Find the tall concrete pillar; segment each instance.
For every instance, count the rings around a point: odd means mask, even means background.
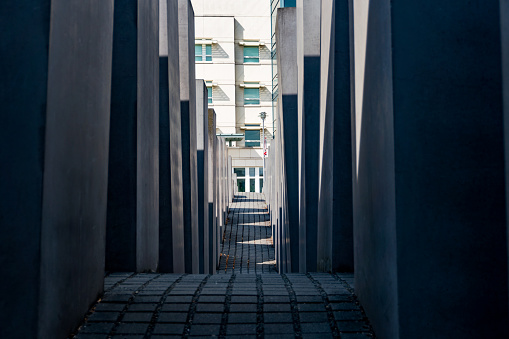
[[[348,0],[335,1],[329,0],[322,0],[321,65],[320,130],[320,147],[319,160],[320,170],[318,218],[318,270],[326,272],[331,271],[353,271],[354,262],[353,257],[353,222],[352,199],[352,161],[351,134],[350,54],[349,50],[350,38]]]
[[[216,115],[214,109],[208,109],[208,190],[208,219],[209,223],[208,228],[209,240],[208,244],[209,250],[209,271],[204,273],[215,274],[216,272],[216,268],[218,260],[218,248],[217,220],[216,215],[217,197],[216,199],[217,191],[217,170],[216,151],[217,147],[216,126]]]
[[[1,300],[0,338],[64,338],[79,325],[84,315],[103,290],[106,212],[109,118],[111,76],[113,1],[88,1],[34,0],[21,2],[7,0],[0,3],[0,48],[2,56],[2,75],[0,79],[0,100],[2,104],[0,131],[0,158],[3,164],[0,168],[0,221],[2,233],[0,238],[1,288],[4,293]]]
[[[317,228],[318,206],[319,151],[320,93],[320,66],[320,33],[321,1],[313,1],[297,0],[297,49],[298,79],[298,123],[299,185],[300,211],[299,234],[300,243],[299,258],[299,272],[317,271]]]
[[[296,13],[296,8],[289,7],[278,9],[276,25],[276,38],[278,51],[277,55],[279,100],[278,105],[278,113],[281,126],[277,137],[281,140],[282,147],[283,175],[283,183],[285,196],[283,206],[285,217],[285,229],[287,226],[288,241],[287,272],[299,272],[299,185],[298,152],[296,145],[298,145],[298,114],[297,87],[298,79],[296,41],[297,36]]]
[[[159,4],[158,0],[143,1],[128,0],[115,3],[114,26],[110,147],[108,177],[108,217],[106,255],[106,270],[111,271],[139,271],[156,270],[158,265],[159,205],[159,57]]]
[[[180,94],[181,116],[182,158],[183,196],[184,230],[185,264],[185,269],[187,273],[198,273],[199,269],[199,241],[198,218],[198,193],[197,160],[196,117],[196,94],[195,71],[195,57],[194,12],[190,0],[178,0],[179,42]]]
[[[500,3],[501,36],[502,46],[501,45],[502,53],[502,70],[503,92],[504,116],[504,128],[505,172],[506,194],[506,223],[508,226],[507,233],[508,255],[509,256],[509,0],[501,0]],[[508,258],[508,265],[509,263],[509,257]]]
[[[489,333],[491,337],[509,337],[506,218],[505,211],[502,91],[501,82],[500,14],[498,1],[457,1],[397,2],[388,1],[351,1],[354,35],[355,104],[353,117],[354,163],[354,235],[356,292],[379,338],[448,338],[455,337],[480,338]],[[489,282],[489,293],[480,293],[478,287]]]
[[[159,126],[159,270],[162,272],[185,273],[184,254],[183,202],[182,171],[182,151],[181,130],[179,57],[178,22],[178,0],[159,0],[160,6],[160,16],[159,21],[160,25],[159,64],[159,88],[160,98],[159,111],[160,115]]]
[[[209,172],[208,167],[214,165],[209,163],[208,159],[209,155],[208,134],[209,130],[208,101],[207,89],[205,83],[201,78],[196,81],[196,125],[197,147],[197,166],[198,188],[198,203],[197,208],[199,236],[199,273],[209,273],[209,223],[208,216],[209,202],[208,185]]]

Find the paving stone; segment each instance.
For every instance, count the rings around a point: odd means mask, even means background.
[[[290,312],[291,309],[290,304],[264,304],[263,309],[264,307],[264,312]]]
[[[80,333],[86,333],[103,334],[107,334],[110,332],[114,325],[113,323],[88,323],[84,325],[80,331]]]
[[[224,304],[198,304],[196,310],[198,312],[216,312],[223,313],[224,311]]]
[[[265,296],[264,294],[264,303],[289,303],[290,301],[289,297],[288,295],[284,296]]]
[[[285,313],[264,313],[264,323],[292,323],[293,321],[292,314],[289,312]]]
[[[171,295],[167,296],[164,302],[167,303],[190,303],[192,300],[193,296],[174,296]]]
[[[144,335],[130,335],[123,334],[119,335],[115,335],[111,337],[114,339],[143,339],[144,337]]]
[[[149,324],[147,323],[121,323],[116,330],[116,333],[123,334],[145,334],[148,328]]]
[[[255,296],[232,296],[231,301],[231,303],[245,303],[243,304],[252,303],[256,303],[258,302],[258,298]]]
[[[332,333],[303,333],[302,336],[303,339],[326,339],[333,338],[333,337]],[[341,335],[341,339],[344,339],[343,335]]]
[[[308,296],[310,295],[305,295],[303,296],[297,296],[296,298],[298,303],[323,303],[323,300],[321,296],[320,295],[316,295]]]
[[[193,320],[193,324],[219,324],[221,323],[222,315],[221,313],[197,313],[196,315],[195,313]]]
[[[144,312],[127,312],[123,317],[122,321],[125,322],[150,322],[152,318],[153,314],[154,313]]]
[[[181,335],[183,332],[185,324],[165,324],[157,323],[154,328],[153,334],[168,334]]]
[[[201,295],[199,298],[198,302],[201,303],[224,303],[225,299],[225,294],[221,296],[217,296]]]
[[[228,315],[228,322],[231,323],[256,323],[257,321],[257,314],[255,313],[233,313]]]
[[[373,336],[371,334],[367,333],[341,333],[341,339],[360,339],[373,338]]]
[[[303,333],[330,333],[331,329],[329,323],[325,322],[323,323],[301,323],[301,329]]]
[[[326,311],[325,306],[322,302],[322,304],[298,304],[298,308],[300,312],[317,312]]]
[[[160,302],[161,297],[159,296],[136,296],[133,301],[135,303],[156,303]]]
[[[95,312],[89,316],[88,319],[89,322],[115,322],[120,314],[119,312]]]
[[[157,320],[158,322],[169,323],[185,323],[187,319],[188,315],[188,313],[179,313],[173,312],[167,313],[164,312],[160,313]]]
[[[328,317],[326,312],[322,312],[299,312],[299,315],[301,323],[326,322],[328,321]]]
[[[211,335],[217,336],[219,335],[220,325],[209,325],[193,324],[190,329],[190,335],[193,336],[213,336]]]
[[[328,295],[328,299],[330,303],[341,302],[349,302],[353,301],[353,298],[351,294],[342,294],[340,295]]]
[[[230,307],[230,312],[233,313],[237,312],[240,313],[244,313],[257,312],[257,304],[231,304]]]
[[[102,303],[97,304],[95,308],[95,312],[112,311],[117,311],[119,312],[123,310],[125,306],[125,304],[118,304],[108,303],[104,303],[100,302]]]
[[[294,332],[293,324],[265,324],[264,327],[264,333],[268,335],[271,334],[293,334]]]
[[[256,328],[257,328],[256,324],[228,324],[226,330],[228,335],[250,334],[256,334]]]
[[[107,339],[108,337],[108,335],[104,334],[87,334],[85,333],[81,334],[81,333],[74,337],[74,339]]]
[[[292,334],[267,334],[267,332],[265,332],[265,334],[264,338],[269,339],[295,339],[295,336]]]
[[[153,312],[156,308],[158,304],[148,304],[142,303],[144,304],[131,304],[128,309],[127,311],[130,312]]]
[[[105,303],[112,302],[127,302],[132,296],[132,294],[109,294],[111,295],[106,295],[103,297],[102,302],[107,302]]]
[[[190,304],[167,304],[165,303],[162,308],[161,310],[164,312],[188,312],[189,310]]]

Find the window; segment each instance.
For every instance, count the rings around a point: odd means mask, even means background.
[[[208,96],[208,104],[212,104],[213,102],[213,88],[212,81],[206,81],[207,92]]]
[[[234,172],[237,176],[238,177],[245,177],[245,168],[234,168]]]
[[[257,169],[253,168],[249,168],[249,176],[251,177],[255,177],[255,170]]]
[[[259,147],[260,145],[260,130],[246,130],[245,133],[245,146],[248,147]],[[254,172],[253,175],[254,177]]]
[[[196,44],[195,47],[195,61],[212,61],[212,45],[210,44]]]
[[[259,63],[259,47],[257,46],[244,46],[244,63]]]
[[[260,92],[259,88],[244,88],[244,104],[247,105],[259,105],[260,103]]]
[[[256,180],[254,179],[250,179],[250,192],[256,192],[256,185],[255,187]]]
[[[259,175],[260,177],[263,176],[263,167],[260,167],[259,170]]]

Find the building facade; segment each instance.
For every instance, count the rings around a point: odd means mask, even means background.
[[[217,117],[217,134],[227,139],[228,153],[232,158],[232,167],[237,176],[237,185],[239,192],[261,192],[263,187],[263,171],[264,135],[268,146],[273,135],[271,49],[271,31],[270,4],[265,0],[250,1],[246,0],[192,0],[195,16],[195,46],[196,78],[206,80],[208,92],[208,105],[215,110]],[[259,116],[262,112],[266,113],[265,123]]]

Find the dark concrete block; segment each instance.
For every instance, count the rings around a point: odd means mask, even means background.
[[[209,258],[210,254],[209,245],[209,192],[208,194],[209,186],[209,154],[208,145],[209,139],[208,134],[209,130],[208,101],[207,89],[204,80],[196,80],[196,126],[197,148],[197,167],[198,189],[198,203],[197,207],[198,219],[199,241],[199,273],[209,273]]]
[[[218,252],[219,248],[217,245],[218,241],[216,209],[217,207],[217,168],[218,168],[216,160],[217,145],[216,128],[216,115],[214,109],[208,109],[208,164],[209,162],[208,171],[208,217],[209,223],[208,227],[209,237],[209,274],[215,274],[219,256]]]
[[[159,4],[157,0],[145,1],[128,0],[115,3],[111,105],[111,115],[108,188],[108,203],[106,259],[106,269],[110,271],[135,271],[156,270],[158,265],[159,205],[159,57],[158,49],[159,41]]]
[[[299,178],[300,210],[299,234],[300,244],[299,257],[300,272],[314,272],[317,268],[317,228],[319,189],[319,160],[320,90],[320,64],[320,13],[321,7],[319,2],[313,2],[298,0],[296,5],[297,9],[297,63],[303,66],[298,68],[298,122]]]
[[[352,198],[352,159],[351,132],[350,53],[349,49],[350,39],[348,2],[324,0],[322,4],[322,17],[321,80],[320,135],[320,170],[317,243],[318,251],[318,270],[323,272],[338,271],[342,272],[353,271],[354,262],[353,257],[353,221]]]
[[[160,139],[159,146],[160,162],[159,166],[160,176],[160,200],[159,207],[160,211],[159,228],[159,270],[164,272],[185,273],[184,250],[183,201],[182,162],[181,119],[180,104],[180,81],[179,60],[178,11],[178,0],[162,0],[160,11]]]
[[[0,91],[2,106],[0,133],[0,157],[7,165],[1,167],[0,190],[2,194],[0,206],[0,223],[3,229],[0,244],[0,259],[3,276],[1,288],[7,292],[0,302],[3,313],[0,322],[0,337],[66,337],[81,321],[82,317],[103,289],[105,218],[109,121],[109,104],[113,8],[112,1],[99,1],[80,2],[34,0],[21,3],[14,1],[3,1],[0,6],[0,48],[2,52]]]
[[[486,333],[500,338],[509,336],[508,319],[507,235],[504,187],[504,154],[500,48],[499,1],[482,2],[432,1],[418,3],[372,2],[352,2],[355,33],[355,105],[353,131],[355,143],[354,196],[355,286],[359,299],[379,337],[402,338],[418,338],[483,337]],[[478,286],[490,282],[490,293],[479,293]],[[408,13],[423,13],[417,17]]]
[[[194,12],[190,0],[178,0],[179,44],[180,95],[181,117],[182,161],[183,201],[184,229],[184,247],[185,269],[185,273],[198,273],[199,269],[199,239],[197,206],[198,206],[197,149],[196,126],[196,97],[194,43]]]

